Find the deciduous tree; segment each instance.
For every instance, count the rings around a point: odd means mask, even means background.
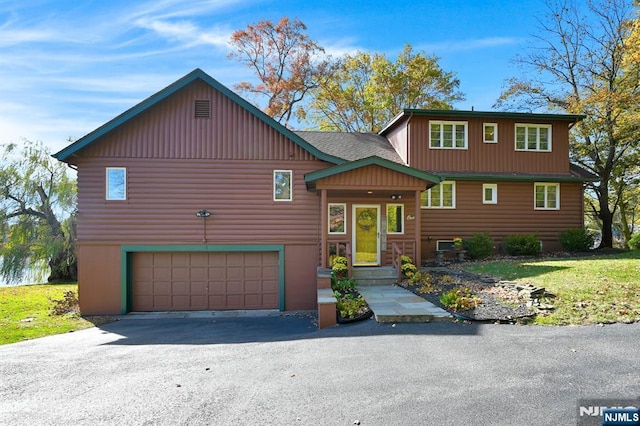
[[[251,68],[260,81],[259,85],[245,81],[237,84],[235,88],[240,91],[266,97],[267,101],[264,112],[286,126],[294,114],[304,114],[303,110],[298,108],[309,91],[318,86],[318,82],[326,77],[331,67],[331,61],[324,57],[324,49],[310,39],[305,32],[307,28],[300,20],[284,17],[277,23],[267,20],[261,21],[242,30],[234,31],[230,42],[235,51],[229,54],[229,58],[234,58]]]
[[[588,1],[582,9],[568,1],[548,1],[548,15],[540,21],[540,33],[537,37],[538,43],[515,61],[524,68],[523,77],[511,79],[496,106],[509,109],[548,110],[587,115],[575,128],[571,145],[572,160],[598,176],[599,181],[590,186],[598,201],[592,208],[601,222],[602,236],[600,247],[613,247],[613,222],[624,188],[630,181],[630,173],[639,144],[640,79],[638,66],[627,66],[630,55],[637,54],[638,45],[632,46],[627,43],[633,18],[632,7],[628,0]],[[617,188],[612,185],[614,181],[619,184]]]
[[[307,111],[307,117],[322,130],[377,132],[404,108],[419,108],[450,109],[455,101],[464,99],[462,93],[458,91],[459,81],[453,72],[446,72],[438,64],[438,57],[429,56],[424,52],[414,52],[411,45],[406,45],[395,62],[391,62],[383,53],[358,52],[352,55],[345,55],[339,62],[336,70],[330,79],[322,80],[320,86],[313,91],[313,99]]]
[[[25,141],[24,148],[20,152],[16,144],[2,145],[3,158],[0,168],[0,226],[3,230],[0,245],[0,254],[2,261],[0,272],[4,279],[11,281],[20,280],[26,271],[43,261],[50,267],[49,281],[77,281],[77,262],[75,236],[76,181],[68,175],[66,166],[51,157],[48,151],[42,144]]]

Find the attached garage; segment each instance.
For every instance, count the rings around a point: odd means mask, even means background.
[[[136,311],[232,310],[237,309],[279,309],[283,304],[281,299],[282,267],[282,250],[276,251],[200,251],[196,252],[180,251],[133,252],[128,255],[130,266],[130,289],[131,301],[129,310]]]

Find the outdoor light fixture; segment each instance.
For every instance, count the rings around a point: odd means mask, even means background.
[[[391,195],[391,199],[394,200],[398,200],[402,198],[403,197],[399,194],[393,194],[395,195]]]
[[[206,218],[210,216],[211,214],[212,213],[205,209],[204,209],[197,212],[196,212],[195,216],[201,218]]]

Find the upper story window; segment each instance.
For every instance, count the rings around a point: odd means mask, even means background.
[[[404,204],[387,204],[387,234],[404,234]]]
[[[560,210],[560,185],[557,183],[534,183],[534,209],[539,210]]]
[[[421,208],[444,208],[451,209],[455,208],[455,182],[445,181],[436,186],[429,189],[421,193]]]
[[[274,201],[292,201],[292,170],[274,170],[273,178],[274,186]]]
[[[106,200],[126,200],[126,168],[120,167],[106,167]]]
[[[531,151],[550,152],[552,148],[551,131],[552,125],[530,124],[515,124],[515,147],[516,151]]]
[[[467,122],[430,121],[430,140],[429,147],[435,149],[467,149]]]
[[[484,123],[483,128],[483,143],[498,143],[498,127],[497,123]]]

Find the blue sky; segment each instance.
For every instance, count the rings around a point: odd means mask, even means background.
[[[77,139],[154,93],[198,67],[229,87],[240,81],[253,79],[249,69],[227,57],[229,36],[233,31],[265,19],[277,21],[283,16],[297,17],[308,26],[308,35],[335,56],[360,50],[383,52],[393,59],[406,43],[441,58],[439,63],[445,70],[456,72],[467,99],[454,105],[458,109],[491,110],[506,78],[519,73],[510,61],[532,43],[538,27],[536,17],[543,18],[546,8],[542,0],[439,0],[404,2],[384,1],[307,0],[303,1],[235,0],[109,0],[79,1],[57,0],[0,0],[0,143],[20,142],[23,138],[42,141],[54,151],[64,148],[68,137]]]

